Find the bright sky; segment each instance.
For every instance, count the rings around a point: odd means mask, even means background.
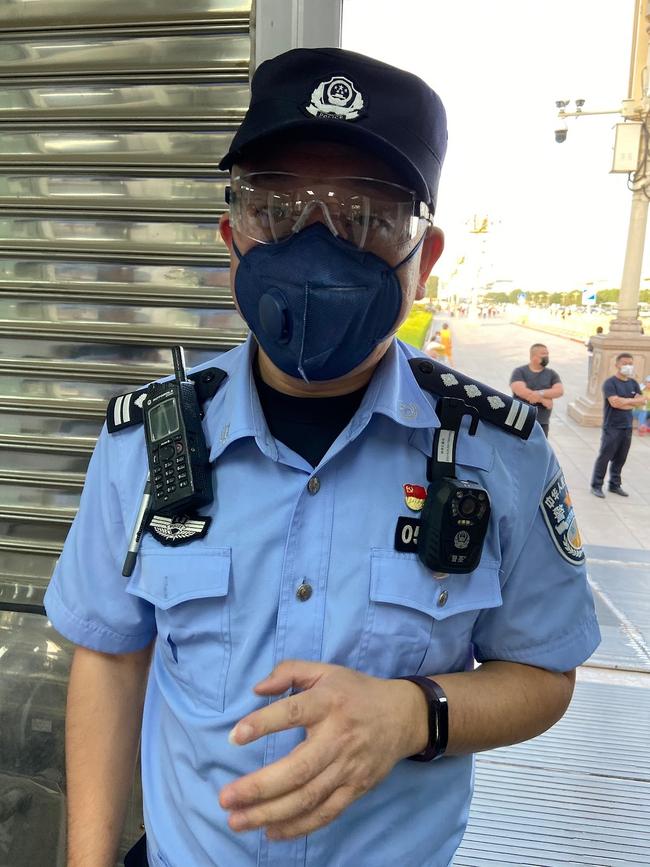
[[[368,54],[418,74],[440,94],[448,113],[449,145],[440,188],[436,221],[445,231],[448,246],[436,270],[444,278],[454,270],[458,256],[469,255],[478,238],[467,233],[474,213],[498,222],[486,243],[485,257],[493,264],[492,278],[511,279],[524,288],[553,289],[573,288],[590,280],[607,280],[612,287],[620,285],[631,200],[624,174],[610,174],[615,123],[623,119],[618,115],[570,120],[566,143],[555,143],[556,99],[586,99],[584,110],[618,109],[627,95],[634,8],[633,0],[410,0],[344,0],[343,47]],[[647,244],[643,274],[650,266]]]

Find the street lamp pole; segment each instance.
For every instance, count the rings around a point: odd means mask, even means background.
[[[641,334],[641,323],[638,317],[638,306],[648,213],[650,183],[648,158],[646,152],[640,180],[634,184],[627,244],[620,290],[617,316],[610,326],[611,331]],[[647,77],[650,66],[650,47],[648,40],[647,0],[635,0],[635,14],[627,103],[643,122],[646,127],[644,132],[647,137],[647,125],[650,106]]]
[[[638,308],[650,193],[650,162],[645,146],[649,133],[648,122],[650,115],[650,95],[648,91],[648,75],[650,71],[650,47],[648,41],[648,0],[636,0],[628,99],[623,103],[622,113],[627,118],[644,123],[641,159],[643,163],[635,174],[628,236],[616,317],[611,321],[609,334],[590,337],[594,352],[590,365],[586,395],[569,404],[568,414],[582,425],[597,426],[601,424],[603,411],[602,382],[614,373],[614,360],[621,351],[631,353],[634,359],[636,379],[641,379],[650,373],[650,336],[643,335]],[[569,114],[563,111],[566,103],[562,103],[559,115],[563,119]]]

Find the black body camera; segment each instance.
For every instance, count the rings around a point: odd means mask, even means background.
[[[490,516],[490,504],[487,492],[474,482],[452,478],[443,478],[429,486],[421,518],[420,532],[418,536],[418,553],[423,563],[432,570],[450,573],[469,573],[478,566]]]
[[[421,516],[418,537],[418,555],[425,566],[434,571],[454,574],[471,572],[477,567],[488,528],[491,507],[488,493],[475,482],[455,478],[455,459],[456,445],[463,416],[472,416],[469,432],[473,436],[478,426],[478,412],[461,400],[452,398],[440,398],[436,410],[442,426],[434,434],[433,454],[428,463],[428,478],[430,483]]]
[[[201,422],[202,413],[193,383],[186,378],[182,347],[173,347],[175,380],[152,384],[147,392],[143,407],[146,443],[151,485],[150,511],[159,515],[174,516],[209,504],[213,500],[212,479],[209,455]]]

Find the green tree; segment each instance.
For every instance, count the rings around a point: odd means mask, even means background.
[[[483,301],[488,304],[497,304],[508,303],[509,299],[508,293],[500,292],[490,292],[485,294],[482,298]]]
[[[438,295],[439,281],[439,277],[435,275],[430,275],[425,284],[426,288],[426,297],[432,300],[436,299]]]
[[[619,289],[608,289],[596,292],[596,299],[597,303],[618,302],[619,298]]]

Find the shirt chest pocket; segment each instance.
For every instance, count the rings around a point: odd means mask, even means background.
[[[155,673],[161,691],[170,703],[185,701],[190,703],[194,712],[204,706],[222,712],[224,708],[227,675],[231,652],[230,623],[228,601],[231,566],[231,550],[214,548],[195,553],[186,550],[142,551],[139,559],[140,567],[127,586],[127,591],[152,603],[155,607],[158,636],[154,661]]]
[[[462,670],[466,667],[471,653],[471,636],[474,623],[481,609],[499,606],[501,602],[498,562],[482,562],[474,572],[464,575],[454,575],[438,578],[424,566],[415,554],[405,554],[383,549],[374,549],[371,554],[371,567],[369,601],[356,667],[369,674],[380,677],[396,677],[413,674],[432,674]]]

